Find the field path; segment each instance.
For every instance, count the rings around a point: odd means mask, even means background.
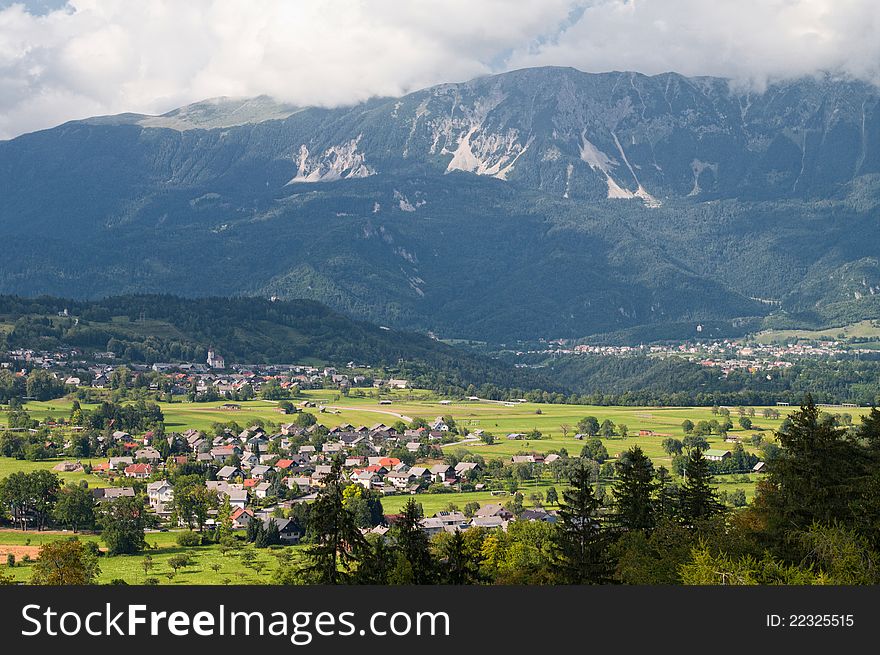
[[[413,418],[404,414],[383,410],[365,408],[361,407],[339,406],[334,406],[326,405],[326,409],[333,409],[353,411],[377,413],[392,416],[408,422],[412,422]]]
[[[475,436],[468,436],[462,440],[457,442],[442,445],[443,448],[454,446],[462,445],[479,441],[479,438]]]

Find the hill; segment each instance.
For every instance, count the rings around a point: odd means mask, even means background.
[[[224,355],[227,363],[321,363],[344,366],[349,362],[388,367],[431,388],[488,384],[511,388],[556,388],[541,376],[441,343],[424,336],[379,327],[349,319],[316,302],[305,300],[273,302],[257,298],[209,298],[187,299],[165,295],[131,295],[92,301],[78,301],[44,297],[32,299],[0,295],[0,323],[5,347],[47,350],[69,347],[93,353],[109,350],[125,361],[139,363],[205,361],[209,346]]]

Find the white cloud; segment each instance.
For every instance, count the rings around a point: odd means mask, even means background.
[[[88,115],[128,111],[159,113],[192,101],[220,95],[243,96],[266,94],[297,104],[335,105],[356,102],[375,95],[397,95],[433,83],[462,80],[498,70],[546,64],[567,65],[590,71],[615,70],[721,75],[755,82],[831,69],[870,79],[878,77],[880,4],[872,0],[601,0],[586,3],[569,0],[409,0],[139,0],[71,0],[66,7],[33,15],[22,4],[0,9],[0,139]]]
[[[566,29],[554,42],[539,49],[519,49],[508,62],[512,65],[562,64],[593,71],[612,70],[635,70],[649,74],[673,71],[688,75],[716,75],[762,86],[769,80],[827,72],[842,73],[876,82],[880,77],[880,4],[875,0],[669,0],[600,0],[589,4],[577,22]]]

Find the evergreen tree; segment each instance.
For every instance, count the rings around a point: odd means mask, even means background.
[[[477,584],[480,580],[479,567],[474,554],[468,552],[464,536],[460,530],[456,530],[451,537],[444,541],[440,553],[443,565],[443,582],[447,584],[456,585]]]
[[[590,469],[583,464],[573,469],[570,480],[571,488],[563,492],[563,500],[558,511],[559,519],[553,534],[551,559],[556,577],[563,584],[598,584],[608,581],[611,576],[611,567],[606,555],[608,541],[606,531],[601,525],[597,515],[600,503],[593,490]]]
[[[711,518],[721,512],[723,508],[711,483],[712,476],[709,470],[708,461],[704,458],[702,449],[695,448],[689,452],[685,466],[685,480],[680,491],[680,504],[681,518],[689,525],[693,525],[697,522]]]
[[[368,539],[368,545],[354,575],[354,581],[359,584],[387,585],[395,560],[395,554],[394,549],[390,547],[384,536],[370,535]]]
[[[815,522],[827,525],[838,523],[851,525],[855,524],[853,509],[866,499],[864,495],[871,478],[871,457],[868,449],[861,447],[855,439],[850,438],[844,428],[836,427],[832,420],[825,420],[819,409],[808,394],[800,410],[790,415],[786,425],[776,434],[781,447],[779,455],[769,465],[768,484],[761,489],[759,507],[768,518],[768,527],[779,536],[793,529],[806,529]],[[867,428],[862,425],[862,434],[870,435],[875,417],[868,416]]]
[[[262,522],[256,518],[252,518],[247,524],[246,533],[246,539],[249,543],[253,543],[256,541],[263,529]]]
[[[657,469],[657,480],[658,488],[655,511],[657,522],[664,519],[678,519],[680,512],[680,490],[678,486],[673,483],[669,471],[663,465]]]
[[[306,548],[304,555],[305,562],[300,571],[302,579],[317,584],[334,584],[345,583],[352,579],[352,573],[367,548],[367,541],[356,524],[354,516],[345,508],[343,498],[343,483],[341,479],[341,462],[336,459],[324,481],[325,485],[314,502],[309,514],[309,531],[312,544]]]
[[[639,446],[634,446],[616,463],[616,478],[613,488],[615,503],[614,517],[616,525],[626,530],[650,530],[655,525],[655,493],[658,487],[654,473],[653,463],[643,452]]]
[[[265,531],[265,535],[264,539],[266,547],[281,544],[281,539],[278,524],[274,518],[269,520],[268,524]]]
[[[268,532],[262,520],[254,519],[253,523],[257,523],[257,528],[253,544],[257,548],[266,548],[268,545]]]
[[[428,537],[420,524],[424,516],[422,506],[411,497],[405,505],[398,520],[395,524],[392,531],[393,537],[397,545],[398,554],[405,564],[403,568],[407,573],[401,582],[409,582],[413,584],[432,584],[435,580],[435,569],[433,559],[431,555]]]
[[[876,407],[872,407],[870,413],[861,419],[861,425],[859,426],[858,433],[875,456],[880,457],[880,411]]]

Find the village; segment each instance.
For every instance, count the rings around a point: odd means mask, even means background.
[[[692,341],[662,344],[620,345],[594,344],[582,344],[572,345],[564,340],[546,342],[548,347],[521,351],[516,354],[580,356],[588,355],[621,358],[638,356],[660,358],[679,357],[699,364],[704,367],[717,368],[724,375],[736,370],[749,372],[783,370],[790,368],[802,360],[833,360],[862,356],[877,357],[878,349],[869,347],[859,347],[842,340],[829,339],[807,342],[794,339],[787,343],[760,343],[751,338],[735,339]]]
[[[118,430],[111,435],[115,446],[129,454],[86,465],[88,472],[105,480],[112,486],[94,488],[92,492],[99,503],[145,491],[150,508],[164,528],[184,527],[187,522],[174,511],[174,486],[164,475],[175,467],[195,465],[208,472],[204,486],[217,496],[203,527],[209,530],[216,525],[217,508],[225,501],[229,503],[233,529],[246,530],[250,521],[276,522],[283,543],[296,544],[305,534],[295,519],[286,517],[296,504],[314,500],[330,474],[334,458],[342,462],[342,479],[382,495],[440,493],[444,490],[482,491],[487,485],[487,470],[480,457],[450,465],[437,462],[443,455],[434,445],[448,439],[449,427],[440,416],[430,426],[400,431],[381,423],[370,426],[340,425],[329,430],[323,445],[297,444],[319,432],[318,424],[303,428],[293,423],[282,424],[277,434],[269,434],[256,424],[235,435],[228,431],[213,438],[196,429],[164,437],[177,453],[164,460],[150,432],[137,438]],[[509,521],[516,520],[555,522],[556,514],[536,507],[515,514],[501,503],[490,503],[467,512],[443,510],[421,520],[427,535],[476,527],[506,529]],[[548,465],[560,458],[559,454],[512,456],[509,464]],[[56,465],[55,471],[76,472],[85,470],[81,463],[70,461]],[[402,448],[412,456],[412,465],[385,453]],[[387,514],[380,524],[364,531],[385,532],[395,516]],[[498,490],[493,495],[508,496],[508,491]]]

